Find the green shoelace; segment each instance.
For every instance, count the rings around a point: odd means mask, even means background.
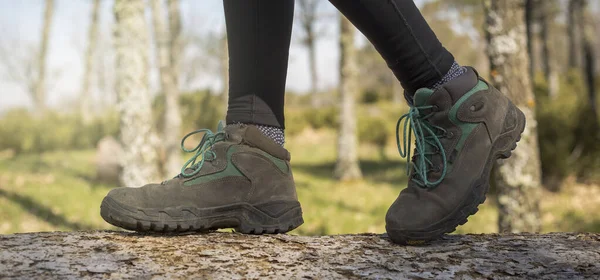
[[[226,134],[222,122],[219,122],[218,128],[216,133],[211,131],[210,129],[201,129],[191,132],[184,136],[181,142],[181,148],[184,152],[191,153],[196,152],[184,165],[181,170],[181,176],[187,178],[196,175],[201,169],[205,161],[210,161],[216,158],[216,154],[212,149],[213,145],[226,139]],[[186,138],[199,133],[204,133],[204,134],[199,144],[194,149],[186,149],[184,145]],[[192,172],[185,172],[190,168]],[[197,162],[199,157],[201,158],[199,162]]]
[[[416,149],[414,161],[407,165],[407,174],[410,174],[411,167],[414,168],[414,175],[412,179],[418,185],[423,188],[432,188],[438,185],[445,177],[447,170],[446,154],[440,138],[446,136],[446,130],[438,126],[433,125],[426,120],[433,115],[434,111],[425,115],[421,115],[421,111],[434,108],[432,104],[422,106],[411,106],[409,112],[400,117],[397,123],[396,130],[396,137],[398,150],[400,155],[408,160],[411,159],[411,142],[412,133],[414,132]],[[427,177],[428,172],[434,169],[434,165],[430,157],[441,152],[442,157],[443,167],[439,170],[434,170],[442,172],[440,178],[435,181],[430,181]],[[404,120],[403,133],[403,145],[400,144],[400,126]],[[435,134],[435,131],[442,132],[442,135]]]

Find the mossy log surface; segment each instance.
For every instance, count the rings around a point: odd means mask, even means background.
[[[244,279],[270,278],[281,279],[428,279],[432,278],[441,279],[579,279],[600,277],[600,234],[556,233],[552,234],[452,235],[423,246],[403,246],[392,244],[385,236],[372,234],[323,236],[265,235],[261,236],[232,233],[212,233],[188,235],[148,235],[126,232],[95,231],[91,232],[55,232],[0,235],[0,279],[21,278],[25,279],[44,278],[76,279],[87,278],[101,278],[170,279],[177,278]]]

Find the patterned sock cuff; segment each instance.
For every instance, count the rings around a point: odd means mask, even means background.
[[[458,77],[465,73],[467,70],[466,68],[461,66],[455,61],[452,65],[450,69],[444,76],[441,80],[435,83],[431,88],[431,89],[436,90],[446,83],[453,80]]]
[[[285,142],[285,138],[284,129],[283,129],[279,127],[263,125],[253,124],[246,123],[246,124],[254,126],[266,136],[271,139],[278,144],[282,146],[283,146]],[[234,124],[238,124],[240,123],[236,123]]]

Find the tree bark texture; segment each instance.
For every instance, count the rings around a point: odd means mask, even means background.
[[[40,45],[38,52],[37,79],[36,78],[33,100],[35,112],[39,114],[43,113],[46,109],[46,84],[45,80],[46,72],[46,59],[50,33],[54,10],[54,0],[46,0],[45,3],[44,17],[41,36]]]
[[[348,20],[343,15],[340,19],[340,76],[339,80],[340,84],[340,117],[338,133],[337,159],[334,171],[334,176],[341,180],[351,180],[361,178],[362,174],[358,162],[358,152],[357,125],[355,103],[356,96],[358,91],[357,78],[358,69],[356,63],[356,49],[354,45],[354,28]]]
[[[85,55],[84,75],[82,83],[81,102],[80,111],[82,119],[85,123],[89,123],[92,117],[91,102],[91,93],[90,89],[93,70],[93,62],[97,46],[99,25],[99,20],[100,0],[93,0],[90,25],[88,32],[88,44]]]
[[[148,81],[149,62],[148,57],[149,42],[147,25],[144,17],[145,3],[141,0],[116,0],[114,4],[114,10],[116,22],[114,37],[116,56],[116,89],[118,96],[118,107],[120,115],[120,140],[124,148],[122,160],[123,171],[121,175],[122,185],[129,187],[139,187],[149,182],[158,180],[157,155],[156,148],[157,138],[152,126],[152,112]]]
[[[159,65],[161,87],[165,98],[165,109],[163,117],[162,140],[162,148],[164,155],[163,172],[165,176],[172,176],[180,173],[182,162],[180,152],[181,123],[182,123],[179,105],[179,92],[177,82],[177,73],[174,67],[172,54],[170,33],[165,23],[166,15],[164,8],[163,1],[159,0],[152,0],[151,4],[154,29],[154,35],[156,47],[156,59]]]
[[[527,119],[527,124],[517,149],[512,153],[512,157],[506,160],[500,161],[496,169],[495,180],[498,192],[499,214],[499,231],[504,232],[535,232],[540,230],[539,197],[541,182],[539,151],[537,136],[537,124],[534,112],[535,101],[528,72],[529,62],[526,49],[526,40],[523,4],[523,0],[485,0],[486,24],[485,30],[488,38],[488,46],[487,50],[490,61],[492,82],[499,90],[509,97],[516,106],[523,111]]]
[[[68,279],[300,279],[596,279],[600,272],[600,235],[559,233],[540,235],[525,234],[491,235],[451,235],[425,246],[409,247],[392,244],[385,236],[373,234],[322,236],[265,235],[244,235],[236,233],[216,233],[175,236],[143,235],[135,233],[101,231],[97,232],[55,232],[0,235],[0,278],[38,279],[43,278]]]

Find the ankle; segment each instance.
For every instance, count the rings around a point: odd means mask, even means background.
[[[467,68],[459,65],[455,60],[451,67],[445,75],[437,82],[432,86],[430,88],[434,90],[436,90],[442,86],[442,85],[455,79],[467,72]]]
[[[284,129],[279,127],[270,126],[262,125],[255,125],[258,130],[260,131],[266,136],[271,139],[278,144],[282,146],[283,146],[285,142],[285,138]]]
[[[265,125],[246,123],[245,124],[254,126],[264,135],[272,140],[276,143],[284,147],[285,139],[284,129],[279,127]],[[235,123],[233,124],[237,124],[239,123]]]

